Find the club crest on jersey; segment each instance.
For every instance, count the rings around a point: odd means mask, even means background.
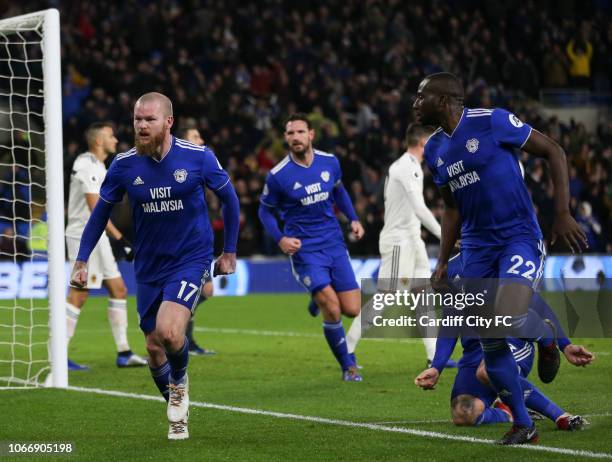
[[[187,175],[188,174],[186,170],[184,169],[178,169],[174,171],[174,176],[175,180],[179,183],[182,183],[186,181]]]
[[[321,175],[321,179],[325,182],[328,182],[330,178],[330,173],[327,171],[322,171],[320,177]]]
[[[509,120],[511,124],[517,128],[521,128],[524,124],[517,116],[511,113],[509,115]]]
[[[467,150],[471,153],[475,153],[478,149],[479,145],[479,141],[477,139],[473,138],[468,140],[467,139],[466,146]]]

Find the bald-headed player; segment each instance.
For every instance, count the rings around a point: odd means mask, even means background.
[[[196,356],[209,356],[217,354],[214,350],[202,347],[196,342],[193,336],[194,320],[196,310],[195,309],[187,327],[186,335],[189,342],[189,354]],[[180,129],[176,135],[180,138],[198,146],[203,146],[205,143],[197,127],[188,126]],[[213,284],[212,279],[210,276],[205,280],[196,309],[208,299],[213,296]]]
[[[555,191],[555,218],[552,230],[553,243],[557,238],[563,239],[574,252],[587,245],[584,233],[570,214],[567,166],[563,149],[555,142],[523,122],[513,114],[503,109],[470,109],[463,106],[464,93],[462,83],[454,74],[439,73],[427,76],[420,84],[413,107],[417,118],[422,124],[438,127],[425,146],[425,159],[444,200],[441,246],[437,266],[432,276],[433,285],[438,288],[447,277],[449,257],[460,233],[463,276],[467,281],[464,287],[472,289],[476,279],[499,280],[494,304],[495,314],[509,317],[512,324],[511,336],[525,339],[524,329],[543,319],[528,310],[534,289],[542,275],[545,256],[544,242],[528,192],[524,183],[515,149],[520,149],[548,160]],[[486,369],[492,385],[501,398],[512,410],[514,425],[498,443],[503,444],[524,444],[538,441],[537,431],[526,409],[515,361],[505,338],[488,338],[483,331],[480,335]],[[554,342],[538,360],[547,360],[552,376],[558,371],[559,353]]]
[[[127,290],[114,257],[108,237],[104,233],[90,256],[87,288],[70,287],[66,303],[67,325],[67,342],[73,337],[81,311],[89,295],[89,289],[97,289],[104,285],[109,295],[107,313],[117,351],[116,363],[118,367],[129,367],[146,366],[146,360],[131,351],[127,336]],[[108,156],[115,154],[117,142],[112,124],[108,122],[96,122],[87,129],[86,136],[88,151],[79,155],[73,164],[70,182],[68,209],[68,221],[65,233],[69,260],[74,263],[76,259],[79,246],[79,242],[88,218],[99,199],[100,188],[106,174],[106,167],[104,163]],[[122,244],[124,248],[131,249],[131,245],[109,220],[106,227],[107,233]],[[89,369],[68,359],[69,370]]]
[[[160,93],[147,93],[138,99],[134,108],[135,147],[115,158],[101,187],[100,198],[85,228],[70,283],[78,287],[85,287],[87,282],[87,261],[107,222],[113,206],[127,192],[131,204],[134,226],[135,273],[137,285],[137,306],[141,328],[145,336],[152,376],[161,393],[168,401],[167,413],[169,424],[168,439],[188,439],[188,341],[185,336],[186,328],[206,278],[210,274],[213,257],[213,235],[208,217],[204,193],[205,186],[211,189],[223,204],[224,232],[224,251],[215,263],[214,274],[232,274],[235,270],[239,220],[239,202],[229,178],[211,150],[173,137],[170,132],[174,120],[171,101]]]

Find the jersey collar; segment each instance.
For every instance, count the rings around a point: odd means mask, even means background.
[[[169,157],[173,150],[175,146],[175,142],[176,138],[175,137],[171,135],[172,140],[169,149],[165,155],[160,159],[162,160],[158,160],[153,157],[149,157],[153,160],[158,163],[160,163],[164,161],[167,157]]]
[[[315,150],[313,148],[313,156],[310,165],[305,165],[301,163],[296,161],[293,157],[293,156],[290,151],[288,155],[288,156],[294,164],[300,167],[307,169],[311,167],[314,163],[315,162],[316,154]]]
[[[464,107],[460,118],[456,126],[451,134],[449,136],[442,128],[442,133],[444,133],[448,138],[452,138],[455,133],[459,127],[462,121],[467,110],[468,109]]]

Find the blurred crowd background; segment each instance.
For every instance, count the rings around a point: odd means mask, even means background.
[[[352,255],[378,255],[378,235],[383,223],[383,188],[387,166],[405,151],[403,135],[412,119],[412,100],[421,77],[440,70],[454,72],[465,81],[467,107],[505,107],[561,144],[568,156],[572,211],[588,234],[591,252],[612,252],[612,120],[603,118],[593,127],[544,116],[541,110],[541,89],[583,90],[586,95],[609,95],[612,87],[612,27],[610,1],[468,1],[334,0],[299,2],[276,0],[212,0],[108,1],[26,1],[0,6],[0,16],[6,17],[52,7],[61,9],[62,33],[63,109],[66,186],[74,157],[85,150],[84,130],[94,121],[114,121],[121,151],[131,148],[133,140],[131,112],[136,98],[146,91],[161,91],[173,100],[177,128],[196,127],[233,179],[242,207],[239,255],[274,254],[279,251],[262,229],[257,216],[258,200],[267,171],[286,154],[283,142],[283,118],[296,111],[308,113],[316,130],[315,147],[339,156],[344,181],[367,233],[363,240],[349,245]],[[553,207],[553,190],[546,163],[521,153],[526,172],[525,180],[532,196],[544,234],[549,240]],[[425,185],[425,200],[439,219],[443,205],[428,174]],[[210,196],[211,219],[221,245],[223,224],[217,201]],[[115,221],[128,228],[130,222],[120,212]],[[423,231],[427,243],[435,244],[437,240]],[[0,196],[13,193],[0,184]],[[568,251],[562,247],[554,247],[552,251]]]

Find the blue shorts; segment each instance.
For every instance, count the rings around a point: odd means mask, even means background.
[[[461,249],[462,278],[495,278],[505,280],[511,279],[515,282],[522,282],[535,288],[543,274],[544,264],[546,253],[544,244],[542,240],[522,240],[503,246],[491,246],[476,248]]]
[[[157,314],[162,301],[171,301],[183,305],[193,313],[198,301],[204,283],[210,276],[211,261],[207,261],[202,265],[187,266],[164,280],[153,283],[137,283],[137,309],[139,317],[139,324],[142,331],[147,334],[155,330]]]
[[[469,366],[467,367],[460,367],[457,372],[451,393],[451,402],[457,395],[470,395],[483,401],[485,408],[490,407],[493,402],[497,397],[497,393],[489,386],[482,384],[477,378],[477,366]]]
[[[482,384],[477,378],[477,374],[478,365],[469,365],[471,366],[459,367],[458,369],[451,393],[451,400],[457,396],[462,394],[474,396],[484,402],[485,407],[489,407],[497,397],[496,392],[489,386]],[[529,342],[523,342],[524,346],[519,349],[513,349],[512,345],[519,345],[521,341],[516,339],[511,339],[509,343],[519,371],[520,376],[527,378],[532,368],[534,359],[534,350],[533,345]]]
[[[312,295],[330,284],[336,292],[340,292],[359,289],[349,256],[348,251],[345,246],[338,246],[316,251],[300,251],[293,255],[290,259],[294,276],[298,282],[304,286]]]
[[[507,339],[507,340],[517,365],[520,377],[527,378],[529,375],[533,366],[535,351],[533,344],[530,342],[512,338]]]

